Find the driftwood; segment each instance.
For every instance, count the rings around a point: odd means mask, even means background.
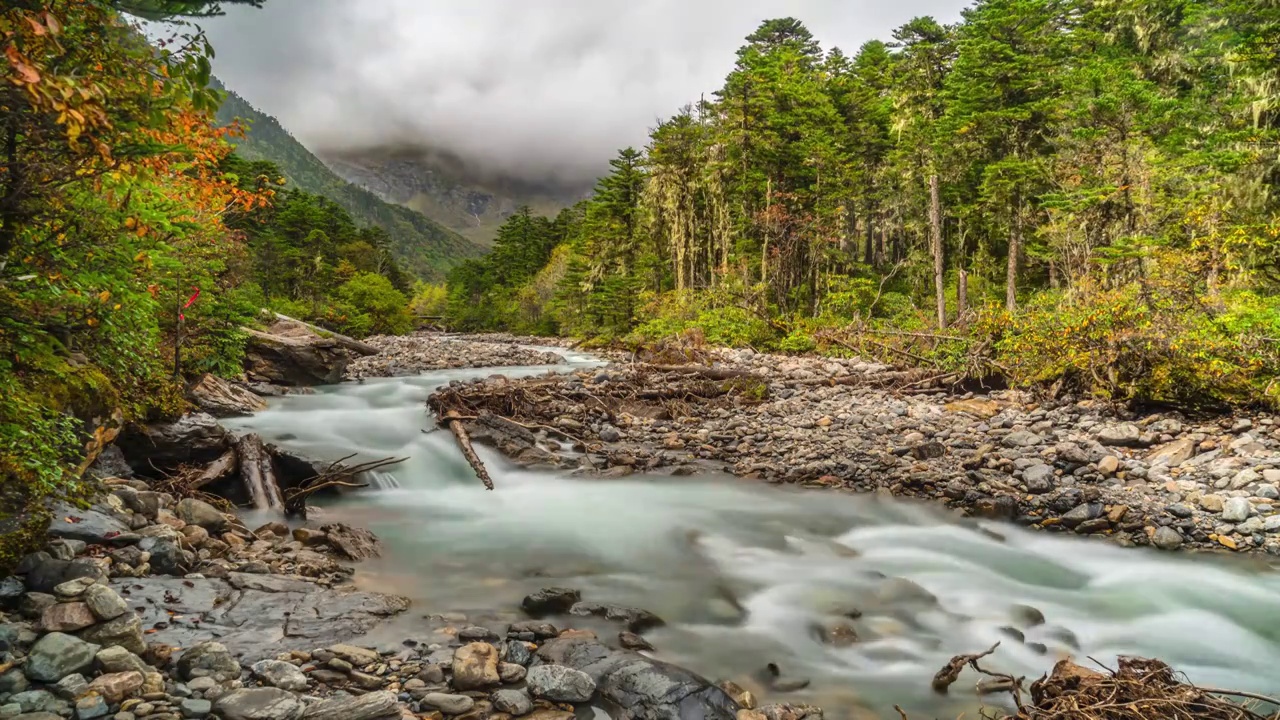
[[[342,464],[355,455],[349,455],[330,464],[327,469],[308,479],[303,483],[287,492],[285,506],[288,513],[305,516],[305,502],[312,495],[318,492],[334,489],[359,489],[367,487],[367,483],[354,482],[354,478],[360,474],[403,462],[407,458],[386,458],[356,465],[348,466]]]
[[[464,426],[464,420],[462,415],[454,411],[449,411],[442,417],[440,422],[452,432],[465,458],[488,491],[494,490],[494,484],[485,466],[475,451],[470,438]]]
[[[932,687],[935,692],[946,693],[951,685],[956,682],[961,672],[966,666],[970,666],[982,673],[977,665],[977,661],[994,653],[1001,643],[997,643],[983,653],[959,655],[954,657],[942,668],[936,673],[932,681]]]
[[[236,471],[239,465],[237,451],[233,448],[228,450],[212,463],[188,486],[188,490],[197,490],[211,483],[224,479]]]
[[[276,319],[299,324],[308,328],[320,336],[333,339],[341,346],[361,355],[370,356],[380,354],[379,350],[373,346],[355,339],[285,315],[277,312],[272,314]]]
[[[240,475],[249,494],[253,508],[257,510],[273,510],[285,514],[285,507],[274,466],[273,458],[264,445],[260,436],[252,433],[239,439],[236,443],[235,449],[240,461]]]
[[[726,380],[745,377],[765,379],[763,377],[749,371],[727,368],[709,367],[697,365],[653,365],[648,368],[661,373],[697,375],[712,380]]]

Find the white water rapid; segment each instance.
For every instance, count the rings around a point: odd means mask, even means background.
[[[348,384],[274,401],[270,410],[230,424],[317,459],[333,460],[354,452],[367,459],[405,455],[411,459],[370,479],[375,487],[339,501],[335,514],[376,531],[386,544],[386,557],[363,569],[391,586],[375,588],[413,597],[417,614],[511,610],[530,591],[551,585],[579,588],[587,600],[648,608],[670,624],[647,635],[662,657],[714,679],[746,677],[773,661],[788,675],[812,678],[809,690],[765,700],[814,702],[828,709],[827,718],[896,718],[895,702],[914,717],[977,717],[972,674],[966,673],[946,701],[930,693],[929,678],[952,656],[1003,644],[986,666],[1035,678],[1068,653],[1087,665],[1089,656],[1111,667],[1119,653],[1159,657],[1201,684],[1280,695],[1280,574],[1262,562],[1123,549],[1106,543],[961,520],[935,507],[825,491],[798,491],[724,477],[593,479],[519,470],[481,448],[498,489],[490,494],[481,487],[446,432],[436,432],[423,403],[434,387],[454,379],[494,374],[531,375],[552,370],[545,367],[438,372],[418,377]],[[820,642],[813,626],[844,621],[856,629],[860,641],[840,650]],[[573,368],[591,364],[590,358],[569,354]]]

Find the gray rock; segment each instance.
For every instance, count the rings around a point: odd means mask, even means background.
[[[1194,509],[1186,504],[1179,503],[1168,506],[1169,513],[1179,518],[1191,518],[1194,514]]]
[[[276,660],[261,660],[251,666],[252,673],[265,684],[282,689],[297,692],[305,690],[308,684],[307,678],[299,668],[289,663]]]
[[[1138,447],[1141,443],[1142,432],[1134,423],[1122,423],[1105,427],[1097,433],[1097,439],[1103,446],[1118,447]]]
[[[1269,533],[1280,532],[1280,515],[1274,515],[1266,518],[1264,521],[1264,530]]]
[[[1010,433],[1001,440],[1002,445],[1009,448],[1023,448],[1036,446],[1043,443],[1043,438],[1035,433],[1023,430]]]
[[[1062,516],[1062,524],[1070,527],[1074,527],[1083,523],[1097,519],[1103,514],[1103,505],[1100,503],[1086,503],[1078,506]]]
[[[56,587],[72,580],[83,578],[105,579],[102,569],[95,564],[86,560],[82,560],[69,562],[55,559],[45,553],[37,553],[36,556],[43,559],[26,575],[26,585],[31,592],[52,593]]]
[[[47,532],[54,537],[82,541],[89,544],[114,544],[119,536],[129,533],[130,529],[119,517],[103,508],[80,509],[69,505],[59,504],[52,509],[53,519]]]
[[[146,643],[143,636],[141,620],[137,615],[130,613],[110,621],[89,628],[81,633],[81,639],[105,647],[118,646],[136,654],[140,655],[146,652]]]
[[[133,467],[138,472],[155,471],[149,466],[172,467],[185,463],[200,464],[213,461],[230,445],[230,435],[212,415],[203,412],[189,414],[172,423],[158,423],[143,427],[132,427],[116,441]]]
[[[8,700],[21,706],[24,713],[35,713],[40,712],[57,713],[60,709],[65,707],[66,703],[47,690],[37,689],[15,694]]]
[[[30,688],[30,683],[22,669],[12,669],[4,673],[0,673],[0,695],[17,693],[25,691]]]
[[[254,688],[233,690],[218,698],[214,705],[214,711],[224,720],[300,720],[304,712],[304,707],[300,699],[291,693],[277,688]]]
[[[1152,542],[1158,549],[1169,551],[1178,549],[1183,544],[1184,540],[1181,534],[1176,530],[1170,527],[1164,526],[1157,528],[1152,538]]]
[[[1229,498],[1224,503],[1222,517],[1223,521],[1231,523],[1238,523],[1243,522],[1249,518],[1253,511],[1251,503],[1246,498]]]
[[[218,642],[208,641],[199,644],[185,651],[179,659],[177,666],[180,677],[186,681],[203,676],[212,677],[220,675],[227,679],[239,678],[241,671],[241,666],[224,645]]]
[[[635,652],[611,649],[594,640],[573,638],[550,640],[539,649],[537,662],[550,663],[567,666],[587,673],[596,681],[599,697],[613,706],[610,713],[613,720],[651,720],[659,718],[687,718],[693,720],[734,720],[739,707],[725,692],[705,679],[686,670],[648,658]]]
[[[175,514],[189,525],[197,525],[215,533],[224,531],[229,523],[224,514],[209,504],[193,498],[185,498],[178,502],[175,508]]]
[[[468,696],[439,693],[428,693],[422,699],[423,703],[442,712],[447,715],[461,715],[471,711],[474,706],[474,700]]]
[[[1229,489],[1234,490],[1239,490],[1260,482],[1262,478],[1260,474],[1250,468],[1246,468],[1235,474],[1230,480]]]
[[[9,576],[0,579],[0,612],[17,610],[23,595],[26,591],[26,586],[22,579],[16,576]]]
[[[1164,465],[1171,468],[1177,467],[1192,458],[1195,454],[1196,444],[1195,440],[1190,437],[1183,437],[1156,449],[1146,456],[1147,461],[1153,465]]]
[[[596,682],[587,673],[562,665],[537,665],[529,670],[526,679],[530,691],[534,696],[556,702],[582,703],[590,701],[597,688]]]
[[[72,701],[82,696],[89,690],[89,682],[82,674],[72,674],[61,679],[53,688],[54,693],[65,700]]]
[[[399,719],[401,715],[395,694],[380,690],[356,697],[333,697],[310,705],[303,714],[304,720],[386,720]]]
[[[71,674],[88,672],[91,668],[96,654],[101,647],[84,640],[61,633],[49,633],[41,638],[30,651],[25,669],[26,676],[32,680],[47,683],[54,683]]]
[[[153,670],[138,655],[122,647],[107,647],[97,653],[96,658],[99,667],[106,673],[120,673],[134,671],[145,674]]]
[[[116,619],[128,612],[128,606],[118,593],[108,586],[100,584],[94,584],[84,591],[82,598],[94,615],[101,621],[108,621]]]
[[[600,439],[604,442],[615,443],[621,440],[621,433],[615,426],[605,424],[601,429],[599,433]]]
[[[212,711],[212,702],[206,699],[188,698],[181,701],[180,708],[183,718],[194,719],[206,718]]]
[[[76,720],[94,720],[105,717],[110,713],[110,707],[105,699],[101,696],[96,694],[92,694],[77,700],[75,708],[75,714]]]
[[[1050,492],[1054,489],[1054,480],[1055,476],[1053,467],[1043,464],[1036,464],[1023,471],[1023,479],[1029,493],[1042,494]]]
[[[151,554],[150,563],[154,572],[169,575],[186,575],[185,560],[179,541],[164,537],[149,537],[138,543],[139,548]]]
[[[1259,486],[1255,493],[1256,496],[1262,498],[1270,500],[1275,500],[1280,499],[1280,488],[1272,484],[1264,484]]]
[[[497,711],[518,717],[527,714],[533,710],[532,700],[524,690],[504,689],[493,693],[490,700]]]
[[[570,615],[582,617],[594,616],[625,624],[628,630],[638,633],[642,633],[648,630],[665,625],[664,621],[656,615],[646,610],[621,606],[582,602],[577,602],[569,610]]]

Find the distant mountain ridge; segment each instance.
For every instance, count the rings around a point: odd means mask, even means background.
[[[290,185],[307,192],[328,197],[348,212],[357,223],[381,227],[390,236],[395,256],[408,270],[425,279],[439,279],[454,265],[463,260],[484,254],[484,248],[426,215],[405,206],[388,202],[374,193],[341,177],[292,136],[275,118],[257,109],[242,97],[214,80],[213,85],[227,91],[227,98],[218,111],[217,121],[224,126],[239,118],[247,127],[246,137],[236,139],[237,152],[247,160],[265,160],[275,163],[285,175]]]
[[[488,246],[492,243],[498,227],[521,207],[527,205],[540,214],[551,215],[589,196],[593,183],[534,182],[510,177],[482,176],[475,173],[460,159],[446,152],[414,148],[324,154],[323,159],[339,176],[376,194],[384,200],[412,208],[438,221],[475,242]]]

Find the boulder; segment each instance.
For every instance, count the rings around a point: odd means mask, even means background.
[[[1028,491],[1033,494],[1043,494],[1053,491],[1055,484],[1055,476],[1054,469],[1048,465],[1041,463],[1026,468],[1023,472],[1023,479]]]
[[[585,672],[561,665],[539,665],[529,670],[526,679],[530,692],[536,697],[558,702],[583,703],[590,701],[597,688],[595,680]]]
[[[579,602],[570,607],[569,614],[582,617],[593,616],[624,624],[630,632],[641,633],[665,624],[661,618],[650,612],[642,609],[594,603]]]
[[[1248,519],[1253,512],[1253,507],[1247,498],[1230,498],[1224,502],[1222,516],[1222,521],[1230,523],[1241,523]]]
[[[82,674],[90,670],[100,646],[63,633],[53,632],[42,637],[32,648],[28,656],[25,673],[28,678],[37,682],[54,683],[69,675]]]
[[[212,533],[220,533],[225,531],[229,524],[227,517],[216,508],[209,504],[194,498],[185,498],[178,502],[174,510],[177,517],[189,525],[199,526]]]
[[[364,667],[378,662],[381,657],[377,651],[370,649],[344,644],[337,644],[326,648],[329,652],[356,667]]]
[[[89,685],[90,690],[94,691],[113,704],[121,702],[122,700],[139,692],[144,685],[144,677],[142,673],[134,671],[107,674],[95,678]]]
[[[185,651],[178,661],[177,666],[180,678],[189,680],[199,677],[210,677],[221,675],[227,679],[239,678],[242,667],[223,644],[211,641],[198,644]]]
[[[300,698],[289,692],[275,688],[235,689],[219,697],[214,704],[214,711],[225,720],[300,720],[304,712],[304,706]]]
[[[216,417],[231,417],[249,415],[267,409],[267,404],[263,399],[254,393],[242,387],[235,385],[209,373],[205,373],[188,391],[188,395],[193,402],[204,411]]]
[[[297,692],[305,690],[308,684],[307,678],[299,668],[287,662],[276,660],[263,660],[253,664],[251,668],[253,675],[267,685],[286,690]]]
[[[611,705],[610,715],[613,720],[648,720],[652,718],[682,718],[690,720],[734,720],[739,707],[723,690],[701,677],[686,670],[629,651],[612,649],[595,640],[580,638],[565,638],[547,641],[537,652],[537,663],[560,665],[584,672],[595,681],[599,697]]]
[[[547,615],[567,613],[573,606],[581,600],[581,594],[577,590],[565,588],[545,588],[525,597],[522,603],[522,607],[526,613],[534,617],[539,617]]]
[[[303,720],[393,720],[401,717],[396,696],[390,692],[378,691],[355,697],[334,697],[317,702],[307,707],[303,715]]]
[[[81,509],[65,504],[59,504],[52,508],[53,518],[47,531],[53,537],[80,541],[90,544],[113,544],[120,536],[130,533],[130,529],[121,518],[104,507],[96,507]]]
[[[101,621],[108,621],[116,619],[128,612],[128,606],[120,595],[108,586],[100,584],[95,584],[88,587],[81,598],[96,618]]]
[[[335,384],[341,381],[345,370],[351,359],[351,353],[335,337],[322,337],[300,324],[281,321],[274,324],[264,332],[250,329],[245,330],[248,337],[245,360],[246,372],[251,381],[298,387]]]
[[[436,709],[447,715],[460,715],[470,712],[474,706],[474,700],[469,696],[441,693],[428,693],[421,700],[426,705]]]
[[[381,544],[377,537],[371,532],[362,528],[355,528],[342,524],[330,524],[319,528],[327,537],[328,544],[341,556],[349,561],[361,561],[378,557],[381,553]]]
[[[528,714],[533,709],[532,700],[524,690],[504,689],[496,692],[491,696],[492,705],[497,711],[518,717]]]
[[[75,632],[94,625],[97,620],[87,604],[80,602],[67,602],[54,605],[46,609],[41,618],[41,625],[45,631],[66,633]]]
[[[83,640],[105,647],[118,646],[139,655],[144,654],[147,648],[144,640],[141,620],[137,615],[130,613],[109,621],[92,627],[82,632],[80,636]]]
[[[498,649],[489,643],[477,642],[459,647],[452,658],[453,686],[459,690],[472,690],[483,689],[499,685],[501,681],[498,669]]]
[[[1119,424],[1106,426],[1097,433],[1097,439],[1102,445],[1112,447],[1141,447],[1141,430],[1134,423],[1121,423]]]
[[[1197,444],[1192,437],[1183,437],[1153,450],[1145,458],[1151,466],[1164,465],[1171,468],[1179,466],[1194,456]]]
[[[231,436],[212,415],[202,412],[188,414],[173,422],[130,427],[117,441],[136,472],[144,473],[155,473],[155,468],[172,468],[182,464],[202,464],[214,461],[231,445]]]
[[[105,673],[121,673],[133,671],[144,674],[151,671],[150,667],[137,655],[121,647],[111,647],[103,649],[96,654],[96,662]]]
[[[1182,536],[1176,529],[1166,526],[1162,526],[1156,529],[1152,537],[1152,544],[1159,549],[1167,551],[1176,550],[1183,544],[1184,540]]]

